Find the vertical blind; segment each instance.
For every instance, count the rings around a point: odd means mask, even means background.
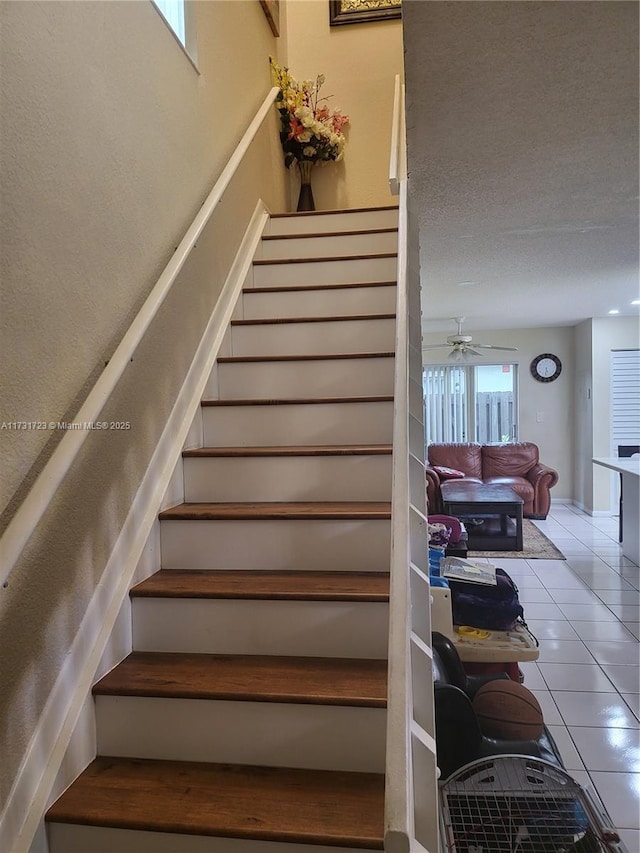
[[[425,408],[425,433],[427,445],[431,443],[475,441],[481,443],[488,443],[516,441],[518,433],[517,416],[517,365],[429,365],[424,367],[423,376]]]
[[[640,445],[640,349],[620,350],[611,352],[611,444],[612,456],[617,456],[618,445]]]
[[[427,443],[444,441],[461,442],[468,441],[468,433],[469,415],[468,411],[469,399],[467,375],[464,366],[428,366],[424,371],[425,429]]]

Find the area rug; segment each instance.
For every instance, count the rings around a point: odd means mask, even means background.
[[[468,557],[493,557],[506,559],[511,558],[538,559],[565,560],[564,556],[555,546],[535,525],[531,520],[523,519],[523,551],[489,551],[469,550]]]

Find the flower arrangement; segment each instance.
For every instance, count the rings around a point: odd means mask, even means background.
[[[341,161],[346,140],[342,129],[349,124],[349,118],[338,110],[330,111],[326,103],[328,97],[320,97],[320,90],[325,81],[324,75],[318,75],[314,81],[297,82],[289,73],[288,69],[281,66],[270,56],[270,62],[273,80],[280,90],[275,102],[281,119],[280,138],[284,153],[284,163],[287,168],[295,163],[313,162]]]

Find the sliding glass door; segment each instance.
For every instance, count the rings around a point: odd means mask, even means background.
[[[517,364],[478,365],[466,364],[449,365],[428,365],[423,370],[426,439],[427,443],[476,441],[482,443],[517,441],[518,430],[517,415]]]

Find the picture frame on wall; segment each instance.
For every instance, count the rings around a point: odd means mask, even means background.
[[[279,14],[280,0],[259,0],[271,28],[273,35],[277,37],[280,35],[279,30]]]
[[[329,0],[329,6],[330,26],[363,23],[375,21],[401,18],[401,0]]]

